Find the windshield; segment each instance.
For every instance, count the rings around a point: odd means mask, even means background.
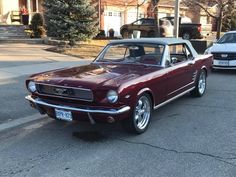
[[[219,40],[217,43],[236,43],[236,33],[230,33],[223,35]]]
[[[108,45],[105,49],[98,57],[95,61],[98,62],[114,62],[124,64],[129,63],[140,63],[144,64],[161,65],[161,62],[164,50],[164,45],[152,44],[143,44],[137,43],[139,44],[132,44],[128,43],[126,44],[112,44]]]

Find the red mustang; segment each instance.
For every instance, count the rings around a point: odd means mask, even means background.
[[[121,120],[125,128],[130,131],[137,133],[143,133],[147,128],[151,117],[152,111],[189,92],[194,95],[199,97],[203,95],[206,89],[206,78],[212,65],[212,55],[199,56],[193,48],[189,41],[172,38],[159,38],[147,39],[131,39],[114,41],[108,44],[93,62],[89,65],[63,69],[36,74],[31,76],[26,82],[27,89],[32,93],[26,97],[34,108],[38,109],[40,113],[45,114],[57,119],[69,121],[76,120],[88,120],[93,124],[97,121],[103,121],[111,123],[115,121]]]

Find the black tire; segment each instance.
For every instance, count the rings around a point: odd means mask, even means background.
[[[125,28],[122,32],[122,34],[121,34],[124,39],[125,39],[129,38],[129,34],[130,35],[128,30],[126,29]]]
[[[135,105],[134,108],[132,115],[129,119],[121,121],[125,130],[131,133],[140,134],[146,131],[150,122],[152,114],[153,107],[152,106],[152,102],[150,96],[147,94],[145,93],[140,96],[139,96]]]
[[[198,79],[196,84],[195,89],[190,92],[191,94],[192,95],[196,97],[200,97],[204,95],[206,89],[207,81],[206,76],[206,72],[205,70],[201,70],[200,75],[199,73]]]
[[[218,69],[212,68],[211,67],[211,72],[216,72],[217,70]]]

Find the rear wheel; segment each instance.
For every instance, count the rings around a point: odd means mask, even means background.
[[[206,72],[205,70],[201,70],[201,72],[198,79],[195,89],[192,91],[191,92],[192,95],[197,97],[201,97],[205,92],[206,88]]]
[[[152,103],[150,98],[148,94],[142,94],[138,99],[135,105],[135,107],[133,111],[132,117],[131,117],[128,119],[123,121],[123,125],[125,129],[129,132],[139,134],[145,132],[148,127],[151,118],[152,110]]]
[[[188,40],[190,39],[190,34],[188,32],[184,32],[183,36],[182,37],[183,39]]]

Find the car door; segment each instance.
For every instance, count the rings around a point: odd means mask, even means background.
[[[176,44],[174,45],[170,45],[169,48],[169,56],[170,60],[166,67],[167,67],[168,73],[167,80],[168,78],[167,91],[167,99],[170,99],[181,94],[182,93],[189,90],[190,89],[194,86],[194,81],[196,77],[197,73],[195,73],[195,62],[189,49],[186,44]]]

